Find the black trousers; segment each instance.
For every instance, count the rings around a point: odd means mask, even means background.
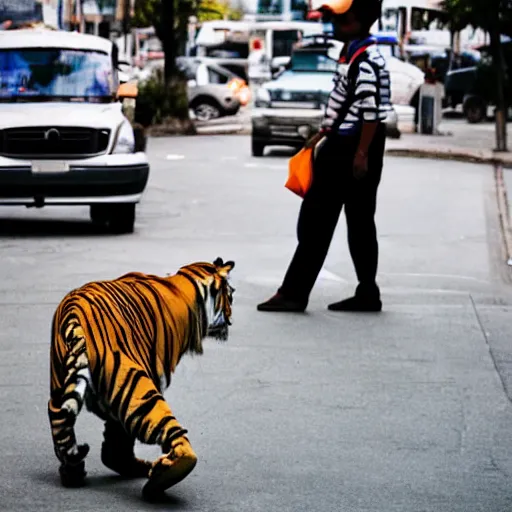
[[[303,302],[307,302],[312,289],[324,262],[343,206],[345,206],[349,248],[359,283],[359,290],[379,291],[375,284],[378,262],[378,244],[374,218],[376,209],[377,190],[381,177],[385,145],[385,125],[380,123],[368,152],[368,172],[364,178],[356,180],[353,175],[353,163],[359,141],[359,136],[349,136],[331,135],[319,150],[315,160],[313,182],[303,201],[300,211],[297,229],[298,245],[279,291],[286,298]]]

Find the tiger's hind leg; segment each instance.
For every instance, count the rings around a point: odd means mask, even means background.
[[[129,404],[124,405],[123,423],[127,431],[144,443],[151,445],[159,444],[164,454],[153,463],[149,475],[149,479],[145,485],[143,491],[144,498],[151,500],[161,494],[167,489],[183,480],[194,468],[197,462],[197,458],[186,435],[187,431],[179,424],[161,393],[157,389],[151,379],[142,370],[134,370],[123,384],[123,389],[129,388],[131,392],[129,399]]]
[[[151,469],[152,463],[135,457],[134,450],[135,439],[130,436],[121,423],[112,420],[105,421],[104,440],[102,445],[101,456],[102,463],[108,468],[122,476],[128,478],[148,477]]]
[[[84,460],[89,451],[89,444],[78,445],[76,439],[74,428],[76,419],[82,408],[87,390],[91,380],[84,336],[82,328],[76,323],[69,325],[66,331],[66,343],[68,347],[68,352],[65,359],[65,378],[62,388],[58,390],[53,390],[51,399],[48,404],[48,410],[55,453],[61,464],[59,471],[62,484],[67,487],[78,487],[83,485],[86,476]]]

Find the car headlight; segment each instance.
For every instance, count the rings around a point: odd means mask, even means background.
[[[135,138],[133,129],[131,125],[128,121],[124,121],[120,127],[118,131],[116,141],[112,153],[115,154],[121,154],[134,153],[135,149]]]
[[[256,93],[255,104],[256,107],[260,107],[262,108],[269,107],[271,102],[271,97],[269,92],[266,88],[262,87],[260,87],[257,91]]]

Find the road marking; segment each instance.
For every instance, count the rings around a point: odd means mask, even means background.
[[[282,274],[278,275],[267,275],[265,276],[256,276],[254,275],[243,278],[244,282],[260,285],[278,285],[282,282],[283,276]],[[327,270],[322,268],[317,278],[327,281],[335,282],[340,283],[347,283],[348,281],[337,275]]]
[[[337,275],[329,271],[322,268],[318,276],[321,280],[322,279],[339,282],[346,282],[346,281]]]
[[[455,279],[473,281],[482,283],[489,284],[488,280],[481,279],[471,276],[460,275],[448,274],[435,274],[425,273],[401,273],[379,272],[380,275],[385,276],[408,277],[428,278],[429,279],[435,278],[448,279]]]
[[[165,158],[168,160],[181,160],[185,158],[185,156],[183,155],[174,154],[170,154]]]
[[[273,169],[277,169],[282,170],[286,167],[285,166],[284,164],[270,164],[260,163],[246,162],[248,163],[244,163],[244,167],[251,168],[258,168]]]

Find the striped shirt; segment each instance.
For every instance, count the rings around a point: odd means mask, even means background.
[[[390,79],[385,60],[376,44],[372,44],[352,65],[340,64],[333,80],[334,86],[329,98],[321,128],[323,132],[328,132],[336,121],[343,104],[347,101],[348,87],[348,66],[357,66],[358,70],[352,70],[355,81],[355,90],[351,102],[350,108],[339,129],[339,134],[352,134],[360,131],[363,121],[369,122],[384,121],[391,109],[390,92]],[[353,41],[349,45],[346,57],[348,63],[357,50],[375,39],[371,37],[363,40]]]

